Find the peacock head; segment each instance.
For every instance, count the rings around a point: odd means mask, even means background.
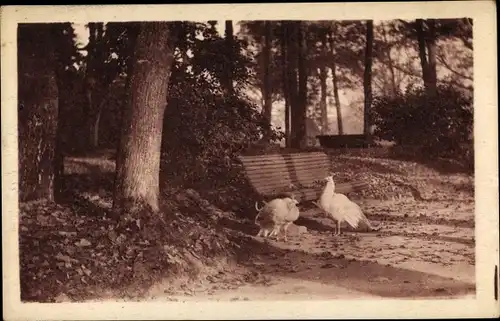
[[[289,198],[290,198],[291,202],[295,205],[299,204],[301,202],[296,198],[295,194],[291,194]]]
[[[333,178],[333,177],[334,176],[330,175],[326,177],[325,176],[325,180],[327,183],[331,183],[331,184],[334,188],[335,184]]]

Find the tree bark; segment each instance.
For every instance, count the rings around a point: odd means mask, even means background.
[[[424,23],[422,19],[416,19],[416,25],[417,37],[419,53],[420,60],[422,72],[422,77],[424,84],[425,87],[427,88],[429,81],[428,63],[427,59],[425,34],[424,27]]]
[[[306,122],[307,116],[307,81],[308,77],[306,60],[307,50],[305,27],[302,22],[296,22],[296,26],[298,37],[298,48],[299,46],[298,54],[298,101],[295,122],[296,120],[296,134],[295,136],[297,148],[302,148],[306,146],[307,142]]]
[[[225,28],[226,50],[226,70],[225,89],[228,96],[232,96],[234,94],[233,77],[234,79],[233,72],[233,64],[234,42],[233,27],[232,20],[225,20]]]
[[[263,114],[269,125],[271,127],[272,113],[272,100],[270,72],[271,52],[271,36],[272,38],[271,21],[264,21],[264,35],[263,58],[263,69],[264,73],[263,78],[263,84],[262,91],[264,103]],[[269,137],[265,137],[268,141],[269,141]]]
[[[287,40],[287,55],[288,59],[287,64],[287,71],[288,89],[290,109],[290,148],[299,148],[300,143],[300,114],[298,86],[297,80],[298,54],[298,32],[296,22],[287,22],[287,31],[288,35]]]
[[[340,101],[339,94],[338,82],[336,68],[337,70],[336,64],[336,60],[334,35],[330,29],[330,45],[333,58],[331,62],[332,80],[333,89],[336,112],[338,129],[338,135],[344,135],[341,107]]]
[[[393,94],[395,96],[399,93],[399,89],[396,82],[395,72],[394,65],[391,55],[391,48],[390,46],[386,52],[387,65],[389,69],[392,88]],[[386,32],[385,25],[381,25],[382,29],[382,33],[383,39],[386,44],[390,44],[387,38],[387,34]]]
[[[366,26],[366,44],[365,59],[364,82],[364,133],[367,137],[371,134],[370,129],[370,112],[372,100],[372,71],[373,49],[373,20],[368,20]]]
[[[435,23],[435,19],[428,19],[427,21],[428,29],[428,33],[426,39],[426,44],[428,55],[428,62],[427,66],[428,70],[428,81],[427,85],[428,93],[432,95],[436,94],[437,88],[437,82],[436,59],[436,40]]]
[[[289,84],[289,66],[289,59],[288,26],[286,21],[281,21],[281,35],[282,37],[281,42],[281,46],[282,56],[281,54],[282,62],[282,77],[283,93],[285,104],[285,144],[288,149],[291,144],[291,138],[290,127],[291,123],[290,119],[291,111],[290,95]]]
[[[320,80],[321,94],[320,100],[321,120],[321,131],[323,135],[327,134],[329,131],[328,119],[327,98],[328,95],[327,90],[327,67],[323,63],[320,67],[319,76]],[[326,58],[328,53],[327,42],[327,34],[323,32],[321,42],[322,40],[322,48],[323,58]]]
[[[18,75],[19,123],[18,127],[19,147],[19,197],[21,201],[28,201],[41,199],[54,200],[54,185],[56,168],[55,160],[56,140],[58,128],[58,92],[54,51],[52,47],[51,30],[52,26],[44,24],[30,24],[26,25],[20,24],[18,28]]]
[[[132,72],[129,76],[130,93],[128,97],[122,120],[123,124],[120,146],[120,152],[117,170],[117,180],[114,204],[114,209],[121,212],[129,212],[137,205],[144,205],[154,212],[159,211],[159,177],[161,144],[164,113],[167,101],[168,87],[174,47],[168,22],[141,22],[140,27],[140,32],[135,46]]]
[[[97,116],[99,112],[98,106],[100,106],[99,97],[99,92],[102,88],[98,83],[98,71],[102,72],[99,67],[102,59],[102,46],[101,44],[103,36],[103,22],[99,23],[88,23],[89,35],[89,41],[86,47],[87,51],[85,79],[84,78],[86,100],[87,98],[85,113],[86,117],[85,121],[87,130],[86,134],[89,149],[96,149],[98,144],[94,136],[96,131],[95,129]]]

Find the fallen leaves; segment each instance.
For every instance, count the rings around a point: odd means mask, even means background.
[[[79,241],[75,243],[75,246],[80,247],[87,247],[92,245],[93,244],[89,241],[85,239],[80,239]]]

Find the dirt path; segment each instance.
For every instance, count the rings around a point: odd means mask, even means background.
[[[343,227],[343,236],[332,236],[333,222],[326,218],[317,215],[315,211],[305,213],[296,224],[308,227],[308,233],[299,235],[296,227],[290,228],[291,236],[288,242],[265,241],[248,236],[249,241],[254,243],[255,251],[240,259],[240,264],[233,269],[199,284],[182,295],[166,295],[162,293],[151,293],[153,300],[187,301],[192,300],[267,300],[346,299],[403,298],[410,299],[474,297],[475,287],[473,203],[467,202],[432,202],[418,203],[409,199],[396,201],[366,201],[363,205],[374,224],[383,226],[381,231],[365,233],[353,231]]]

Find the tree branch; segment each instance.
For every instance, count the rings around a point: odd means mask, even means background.
[[[442,54],[441,54],[437,56],[437,57],[440,63],[441,63],[450,71],[458,76],[472,81],[473,79],[472,77],[465,75],[453,69],[447,62],[445,58]]]

